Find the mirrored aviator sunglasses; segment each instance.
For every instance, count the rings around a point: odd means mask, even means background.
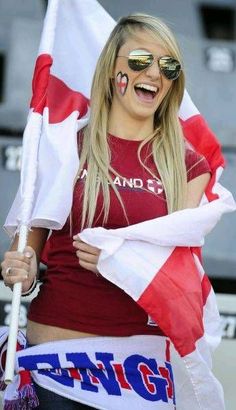
[[[136,71],[141,71],[147,68],[153,64],[156,58],[160,70],[163,75],[169,80],[175,80],[179,77],[181,70],[181,65],[179,61],[170,56],[166,56],[156,57],[150,53],[142,54],[136,49],[135,52],[131,52],[126,58],[128,59],[128,65],[131,70]],[[124,56],[117,56],[120,57],[126,57]]]

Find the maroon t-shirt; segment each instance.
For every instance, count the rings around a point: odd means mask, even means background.
[[[116,336],[126,336],[140,334],[162,334],[158,326],[154,325],[144,310],[128,295],[122,290],[102,277],[81,267],[72,244],[73,240],[72,236],[81,231],[82,200],[86,169],[83,169],[77,181],[74,190],[72,213],[72,224],[69,217],[63,228],[59,231],[53,231],[47,245],[47,269],[38,295],[31,304],[28,316],[30,320],[45,324],[99,335]],[[142,141],[131,141],[109,135],[109,144],[111,151],[111,165],[120,176],[113,175],[113,180],[121,196],[126,212],[126,217],[119,201],[112,188],[110,191],[111,203],[108,220],[104,227],[109,229],[127,226],[127,216],[129,224],[135,224],[147,220],[166,215],[167,209],[165,195],[161,181],[152,157],[147,155],[150,153],[150,146],[145,146],[141,153],[142,162],[147,158],[145,165],[153,171],[154,177],[138,161],[137,150]],[[186,148],[186,168],[189,181],[202,174],[210,171],[207,161],[194,151]],[[103,204],[102,195],[99,195],[93,226],[101,226],[103,222],[102,206]]]

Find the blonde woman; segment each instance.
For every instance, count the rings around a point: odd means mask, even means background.
[[[83,352],[85,360],[78,365],[76,374],[70,375],[82,383],[78,397],[68,392],[72,382],[59,382],[59,373],[50,376],[48,384],[40,379],[35,384],[40,410],[97,408],[104,409],[175,409],[174,380],[168,350],[168,340],[159,327],[123,290],[104,279],[96,269],[100,250],[81,241],[77,235],[86,227],[118,228],[156,218],[189,207],[197,207],[210,178],[210,169],[206,160],[188,147],[184,139],[178,117],[178,110],[183,97],[185,83],[183,63],[175,38],[167,26],[159,18],[135,13],[120,20],[111,34],[98,62],[94,77],[91,96],[91,114],[89,125],[78,134],[78,147],[80,163],[75,185],[72,210],[63,229],[52,233],[45,254],[47,268],[39,293],[30,305],[27,338],[30,345],[41,345],[50,350],[53,343],[55,353],[60,346],[68,346],[76,340],[77,352]],[[37,273],[37,266],[48,235],[48,230],[36,228],[30,233],[29,244],[23,256],[15,251],[17,238],[11,251],[6,253],[2,266],[4,281],[7,286],[12,286],[15,282],[23,281],[23,293],[29,291]],[[62,370],[60,377],[66,377]],[[90,368],[85,364],[92,363]]]

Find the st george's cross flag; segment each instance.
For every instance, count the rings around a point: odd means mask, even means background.
[[[224,401],[222,387],[211,371],[212,366],[211,353],[218,346],[221,336],[221,324],[214,293],[209,280],[201,264],[200,249],[204,242],[204,237],[213,227],[220,218],[222,213],[229,212],[236,208],[231,194],[215,182],[213,195],[219,196],[209,203],[205,197],[200,207],[175,212],[169,215],[150,220],[123,228],[108,230],[102,227],[83,230],[78,236],[85,242],[102,250],[97,267],[102,276],[122,289],[134,299],[148,314],[153,323],[157,324],[170,339],[177,353],[174,370],[174,376],[177,408],[199,410],[224,409]]]
[[[78,0],[50,0],[48,6],[32,83],[33,92],[28,119],[23,140],[23,154],[20,187],[4,226],[11,236],[21,224],[46,227],[59,230],[64,224],[70,211],[74,178],[78,168],[77,143],[77,132],[87,124],[89,113],[89,98],[92,79],[98,57],[105,42],[114,26],[115,22],[95,0],[82,1]]]
[[[224,163],[219,144],[195,106],[186,90],[179,114],[185,136],[195,150],[206,157],[212,169],[212,177],[202,201],[202,206],[195,210],[183,210],[167,216],[112,232],[102,230],[85,231],[82,238],[89,243],[93,243],[102,249],[99,265],[100,273],[122,288],[139,303],[170,338],[181,359],[177,367],[182,369],[182,376],[177,381],[177,402],[182,410],[208,410],[213,409],[220,410],[224,408],[222,392],[219,384],[211,373],[210,346],[215,346],[219,341],[219,318],[212,289],[201,265],[199,251],[191,248],[203,246],[204,237],[214,226],[223,213],[232,211],[235,207],[232,197],[227,191],[220,187],[217,181]],[[33,79],[33,94],[30,111],[23,142],[23,161],[20,187],[4,226],[10,234],[14,234],[21,224],[58,229],[62,228],[70,212],[72,201],[73,182],[78,169],[77,132],[87,124],[89,117],[89,100],[91,81],[98,56],[115,22],[95,0],[50,0],[46,17]]]

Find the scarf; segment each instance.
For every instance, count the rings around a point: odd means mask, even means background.
[[[135,336],[118,338],[114,337],[93,337],[75,340],[67,340],[45,343],[28,348],[24,335],[19,331],[18,338],[18,350],[16,356],[15,370],[16,374],[12,384],[5,386],[4,401],[4,410],[31,410],[39,405],[32,381],[44,388],[75,401],[84,403],[96,408],[106,410],[120,410],[134,408],[140,410],[144,409],[155,410],[175,410],[175,399],[173,373],[170,361],[170,342],[166,337],[156,336]],[[7,329],[3,328],[0,332],[0,355],[3,359],[7,341]],[[0,368],[2,379],[4,376],[4,365],[1,359]]]

